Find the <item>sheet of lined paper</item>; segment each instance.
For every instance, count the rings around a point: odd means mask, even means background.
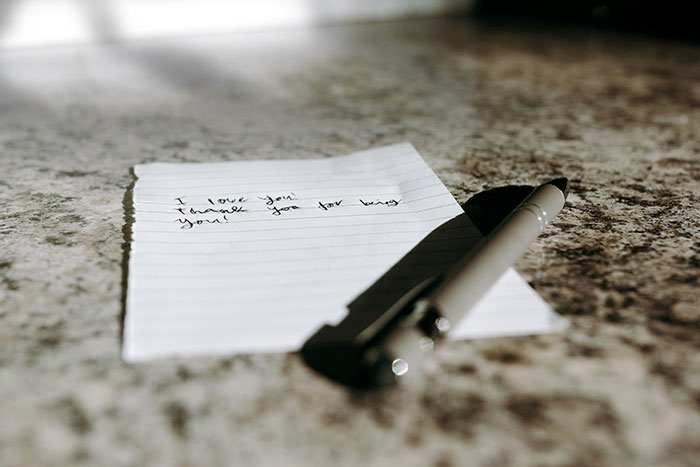
[[[187,164],[156,163],[136,166],[137,183],[134,188],[134,210],[125,321],[123,356],[128,361],[175,355],[284,351],[295,350],[322,324],[338,322],[345,314],[347,305],[435,228],[463,211],[411,144],[404,143],[334,158],[302,160],[247,161]],[[459,335],[468,336],[528,333],[552,330],[557,324],[556,316],[513,270],[495,286],[472,314],[469,327],[459,326]]]

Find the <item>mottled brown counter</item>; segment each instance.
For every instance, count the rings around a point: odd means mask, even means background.
[[[38,465],[221,465],[612,466],[625,465],[692,466],[700,456],[700,203],[700,49],[698,45],[592,31],[475,24],[464,20],[435,20],[136,43],[12,51],[0,56],[0,467]],[[406,140],[412,141],[460,203],[484,188],[513,184],[535,184],[561,174],[573,180],[568,205],[547,232],[515,266],[558,312],[570,318],[573,326],[561,334],[452,343],[436,352],[441,370],[425,384],[374,394],[355,394],[315,376],[294,354],[164,360],[130,367],[120,361],[123,202],[133,164],[154,161],[203,161],[330,156]]]

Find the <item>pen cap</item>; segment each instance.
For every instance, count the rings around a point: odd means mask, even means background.
[[[555,184],[548,183],[537,188],[475,248],[446,273],[443,281],[430,296],[431,303],[439,310],[440,314],[454,324],[460,321],[498,279],[524,252],[562,208],[565,202],[564,192]]]

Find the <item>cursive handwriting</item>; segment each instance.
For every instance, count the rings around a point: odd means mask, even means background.
[[[301,198],[301,202],[294,191],[276,196],[268,194],[255,195],[251,194],[253,202],[246,196],[204,197],[199,198],[199,208],[189,206],[190,202],[198,203],[190,196],[174,197],[176,204],[173,209],[180,217],[175,220],[179,225],[181,229],[189,230],[196,226],[211,224],[220,224],[229,223],[229,216],[234,214],[262,212],[256,206],[261,204],[265,206],[272,216],[279,216],[292,211],[312,208],[314,201],[318,209],[325,211],[345,207],[344,199],[329,201],[314,200],[313,198]],[[402,202],[402,198],[370,199],[357,198],[361,206],[377,206],[396,207]],[[358,206],[353,203],[346,206]],[[254,214],[244,214],[245,217]],[[293,200],[294,204],[290,204]]]
[[[211,198],[207,198],[207,200],[210,204],[214,205],[219,204],[227,204],[244,203],[248,201],[248,199],[242,196],[241,197],[235,198],[219,198],[215,199]]]
[[[366,201],[362,199],[359,199],[360,203],[365,206],[378,205],[385,205],[389,207],[394,207],[398,205],[401,201],[401,199],[397,199],[381,200],[378,199],[374,201]]]
[[[192,221],[186,218],[179,218],[174,221],[179,223],[183,225],[181,225],[181,229],[187,230],[192,229],[194,225],[213,224],[228,223],[228,219],[225,215],[221,218],[211,219],[201,219]]]
[[[326,211],[334,207],[339,207],[343,200],[339,200],[334,202],[324,203],[320,201],[319,202],[319,209],[322,209]]]
[[[228,208],[222,208],[218,209],[212,208],[208,208],[200,210],[192,208],[187,209],[181,208],[176,208],[174,209],[182,214],[208,214],[212,213],[229,214],[237,213],[241,212],[245,212],[248,210],[240,206],[233,205]]]
[[[259,196],[258,198],[266,202],[266,205],[271,206],[277,202],[281,201],[296,200],[297,198],[295,194],[296,193],[290,192],[290,194],[276,197],[273,197],[269,195],[263,196],[265,197]]]
[[[300,206],[295,205],[292,205],[288,206],[282,206],[278,207],[276,206],[268,207],[268,210],[272,211],[272,215],[278,216],[282,214],[282,212],[284,212],[292,210],[301,209]]]

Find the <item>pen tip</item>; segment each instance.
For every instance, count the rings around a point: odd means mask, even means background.
[[[561,177],[547,182],[547,184],[549,184],[553,185],[559,189],[563,194],[565,198],[567,197],[569,190],[569,188],[570,184],[568,179],[564,177]]]

